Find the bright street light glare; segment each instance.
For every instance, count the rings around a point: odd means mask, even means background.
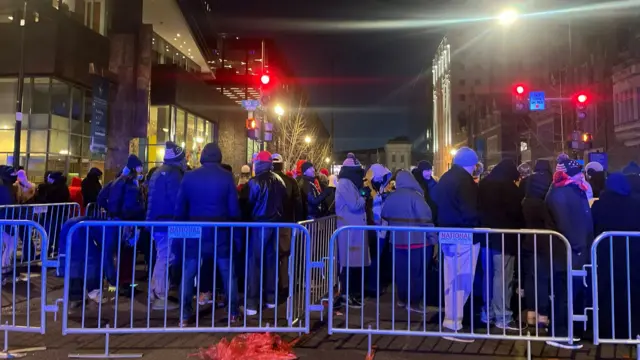
[[[274,108],[274,112],[279,116],[280,116],[284,115],[285,111],[283,107],[279,105],[276,105]]]
[[[327,157],[326,159],[325,157],[325,161],[327,164],[331,162],[331,159]]]
[[[304,138],[305,143],[307,143],[307,144],[311,143],[312,140],[311,137],[307,136]]]
[[[456,155],[457,151],[457,149],[451,149],[450,152],[451,155],[454,156]]]
[[[517,20],[518,17],[518,13],[514,10],[510,9],[502,12],[498,17],[498,19],[501,25],[508,26],[512,24]]]

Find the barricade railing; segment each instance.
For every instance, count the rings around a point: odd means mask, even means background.
[[[330,257],[329,254],[329,242],[332,235],[337,230],[336,223],[337,217],[334,215],[321,218],[299,222],[299,224],[305,227],[308,231],[311,237],[311,255],[311,261],[310,265],[311,277],[311,281],[310,286],[311,290],[309,308],[312,311],[319,311],[321,314],[321,320],[323,320],[324,304],[328,302],[329,298],[334,296],[335,289],[329,287],[329,271],[328,266]],[[298,299],[297,304],[299,304],[298,311],[302,310],[304,303],[302,299]],[[300,290],[306,284],[300,283],[296,283],[299,288],[298,295],[302,295]],[[305,254],[301,253],[296,255],[300,258]]]
[[[25,232],[25,228],[19,228],[17,246],[19,257],[19,263],[23,263],[57,258],[59,251],[59,238],[63,224],[68,220],[81,215],[80,205],[76,203],[55,203],[51,204],[34,204],[8,205],[0,206],[0,219],[9,220],[28,220],[33,221],[41,225],[44,229],[49,241],[47,247],[42,247],[42,240],[38,231],[29,233]]]
[[[591,248],[591,264],[585,266],[592,268],[591,276],[593,307],[593,339],[595,345],[604,344],[636,345],[636,357],[640,360],[640,264],[638,260],[640,256],[640,232],[629,232],[613,231],[600,234],[594,241]]]
[[[304,291],[304,303],[309,304],[310,289],[294,287],[294,280],[310,283],[310,273],[307,266],[303,279],[296,279],[291,272],[288,277],[288,293],[279,294],[278,264],[282,232],[291,237],[291,253],[289,269],[301,268],[299,262],[310,263],[310,237],[307,229],[297,224],[257,223],[134,222],[116,221],[81,221],[70,228],[66,244],[64,304],[62,327],[63,334],[104,334],[106,338],[104,356],[109,356],[109,338],[110,334],[175,333],[287,332],[300,334],[309,332],[309,312],[305,308],[299,319],[294,317],[293,301],[298,295],[296,291]],[[146,267],[137,261],[137,252],[148,253]],[[300,246],[306,254],[299,259],[294,256]],[[148,285],[135,286],[142,277],[149,280]],[[111,295],[105,287],[103,279],[116,291]]]
[[[372,335],[415,336],[443,337],[452,341],[470,342],[477,339],[573,342],[573,322],[587,320],[581,315],[574,315],[573,276],[583,276],[583,270],[573,270],[574,258],[568,240],[560,233],[544,230],[512,230],[379,226],[346,226],[338,229],[330,239],[329,288],[335,287],[335,269],[340,269],[341,296],[329,301],[330,312],[328,324],[328,334],[339,333],[368,335],[370,353]],[[384,256],[385,241],[377,241],[377,259],[370,260],[368,235],[385,231],[390,254]],[[480,295],[474,290],[474,277],[478,261],[478,269],[482,269]],[[367,275],[372,276],[376,287],[370,298],[365,297],[365,281],[371,279]],[[469,301],[472,317],[463,318],[464,308]],[[374,261],[375,274],[366,274],[364,270]],[[518,295],[518,287],[524,287],[524,297]],[[433,256],[435,243],[440,250]],[[437,273],[427,281],[430,271]],[[576,282],[575,286],[583,287],[582,282]],[[532,328],[524,327],[529,322]],[[527,310],[527,316],[520,317]]]
[[[91,218],[94,219],[107,219],[107,213],[104,209],[99,207],[97,203],[89,203],[86,208],[85,213],[86,216]]]
[[[18,234],[33,235],[40,239],[45,249],[48,244],[47,234],[41,225],[31,220],[20,220],[0,219],[0,248],[2,252],[1,262],[0,282],[2,286],[0,300],[0,331],[4,331],[4,345],[0,354],[0,358],[10,358],[24,356],[24,352],[31,352],[39,350],[45,350],[45,348],[33,348],[18,350],[8,350],[9,333],[13,332],[45,334],[46,320],[45,311],[49,309],[46,305],[47,283],[46,272],[43,267],[37,266],[31,261],[21,265],[20,260],[23,255],[19,252],[18,243]],[[27,286],[18,283],[21,282],[26,282]],[[31,248],[27,248],[28,253]]]

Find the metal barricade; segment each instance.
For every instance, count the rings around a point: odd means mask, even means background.
[[[0,353],[0,358],[10,358],[24,356],[26,352],[45,350],[45,348],[33,348],[17,350],[8,350],[8,334],[13,332],[45,334],[46,320],[45,311],[50,309],[46,306],[47,280],[45,269],[32,263],[20,264],[21,255],[18,246],[18,234],[26,234],[30,236],[35,233],[44,246],[48,245],[47,235],[41,225],[33,221],[25,220],[12,220],[2,219],[0,223],[0,249],[2,253],[2,270],[0,274],[0,282],[2,286],[2,293],[0,299],[0,330],[4,332],[4,344],[3,349]],[[39,281],[31,282],[39,276]]]
[[[573,321],[585,321],[580,315],[574,315],[573,276],[583,276],[583,270],[572,270],[574,258],[568,240],[560,233],[544,230],[517,230],[374,226],[346,226],[338,229],[330,239],[329,289],[334,287],[338,267],[335,262],[339,258],[341,296],[329,301],[330,312],[328,324],[328,334],[341,333],[369,336],[369,352],[372,352],[372,335],[415,336],[442,337],[450,341],[469,342],[478,339],[573,342]],[[369,236],[380,236],[385,232],[384,240],[377,242],[377,258],[370,259]],[[464,310],[469,304],[472,316],[464,318]],[[482,285],[481,290],[475,292],[473,280]],[[482,269],[480,278],[475,279],[476,267]],[[524,296],[519,296],[521,287],[524,287]],[[583,286],[582,282],[576,282],[575,286]],[[436,243],[439,250],[433,254]]]
[[[330,257],[329,252],[329,246],[330,238],[337,228],[336,224],[337,217],[335,215],[316,219],[299,222],[299,224],[305,227],[308,231],[311,237],[311,261],[310,265],[311,277],[311,291],[309,307],[310,311],[319,311],[322,319],[325,306],[324,304],[328,303],[329,298],[334,296],[335,289],[329,287],[329,273],[328,266]],[[304,310],[304,303],[301,298],[295,302],[300,305],[296,310],[300,312]],[[298,282],[298,295],[301,296],[301,289],[306,286],[303,282]],[[301,253],[296,255],[300,258],[305,254]]]
[[[287,278],[289,293],[279,294],[278,262],[283,231],[291,236],[291,254],[288,269],[300,268],[300,261],[308,263],[310,259],[310,237],[307,229],[297,224],[255,223],[135,222],[111,221],[83,221],[72,225],[67,238],[65,268],[64,311],[62,325],[63,334],[105,334],[106,338],[104,358],[109,356],[109,335],[115,334],[160,333],[199,333],[272,332],[309,333],[309,312],[305,310],[299,319],[294,317],[293,302],[298,295],[292,271]],[[304,287],[304,303],[309,304],[310,288]],[[302,282],[310,283],[310,272],[307,267]],[[111,294],[104,288],[105,279],[115,293]],[[298,248],[303,248],[305,255],[297,259]],[[141,354],[119,355],[139,358]],[[146,260],[138,261],[140,251]]]
[[[17,246],[20,257],[19,258],[21,263],[33,261],[39,261],[47,259],[55,259],[58,255],[59,238],[63,224],[71,218],[76,217],[81,215],[80,205],[76,203],[56,203],[52,204],[36,204],[8,205],[0,206],[0,219],[9,220],[30,220],[38,223],[44,228],[49,240],[47,247],[42,248],[42,239],[37,232],[28,233],[24,232],[24,228],[20,228],[18,232],[19,241]]]
[[[585,265],[592,268],[592,275],[591,279],[593,304],[593,337],[595,345],[604,344],[636,345],[636,358],[640,360],[640,263],[635,262],[640,256],[640,232],[626,232],[614,231],[601,233],[595,240],[591,248],[591,265]]]
[[[89,203],[86,208],[85,213],[86,216],[91,218],[94,219],[107,219],[107,213],[104,209],[99,207],[97,203]]]

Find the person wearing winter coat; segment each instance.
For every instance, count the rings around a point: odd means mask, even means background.
[[[433,168],[431,163],[427,161],[420,161],[417,166],[412,172],[413,175],[420,185],[421,186],[424,197],[432,212],[433,221],[437,223],[437,207],[435,203],[432,198],[431,194],[437,182],[433,176]]]
[[[17,180],[14,184],[16,196],[16,200],[18,204],[28,204],[33,202],[35,196],[36,190],[36,186],[28,180],[25,170],[19,170],[17,173]]]
[[[68,187],[70,196],[70,201],[79,204],[81,210],[81,214],[84,214],[84,210],[85,208],[83,199],[82,195],[81,186],[82,180],[78,177],[73,177],[70,186]]]
[[[146,221],[172,221],[177,203],[177,193],[186,170],[186,155],[184,149],[169,140],[165,145],[163,165],[156,169],[148,182],[148,191]],[[180,306],[167,299],[168,288],[167,283],[167,272],[172,264],[171,241],[168,236],[168,229],[164,227],[153,227],[153,240],[155,244],[156,258],[152,275],[151,286],[154,299],[152,307],[155,310],[174,309]]]
[[[291,177],[287,176],[284,172],[284,162],[283,157],[279,154],[272,154],[273,167],[273,171],[284,182],[286,189],[286,194],[283,206],[283,216],[282,221],[288,223],[294,223],[304,220],[303,216],[302,201],[299,187],[296,181]],[[278,281],[280,293],[288,293],[289,281],[289,258],[291,251],[292,232],[291,228],[279,228],[279,256]]]
[[[480,226],[480,215],[478,211],[478,187],[473,176],[474,171],[478,162],[478,157],[474,150],[467,147],[461,147],[455,154],[451,168],[443,174],[433,192],[433,197],[438,209],[438,227],[450,227],[471,228]],[[445,314],[443,326],[448,332],[454,332],[462,329],[463,311],[472,289],[480,246],[479,242],[482,236],[465,235],[460,239],[440,241],[444,260],[444,276]],[[447,340],[463,342],[471,341],[449,336]],[[453,294],[458,294],[455,299]]]
[[[636,162],[632,161],[626,166],[622,169],[622,173],[626,176],[631,186],[632,196],[636,197],[640,199],[640,166]]]
[[[127,164],[120,175],[111,186],[108,202],[108,210],[111,217],[122,220],[140,221],[145,219],[145,206],[141,191],[139,182],[142,177],[143,168],[140,159],[135,155],[131,154],[127,160]]]
[[[44,174],[44,178],[43,183],[37,185],[35,199],[35,203],[42,204],[46,203],[46,199],[49,188],[50,188],[49,177],[52,172],[47,170]]]
[[[636,260],[640,258],[640,243],[637,238],[620,237],[607,237],[601,240],[597,247],[597,255],[598,287],[595,293],[598,297],[599,317],[599,334],[601,338],[610,338],[634,340],[640,332],[640,307],[636,306],[640,301],[640,263]],[[610,231],[640,232],[640,223],[637,216],[640,211],[640,200],[631,196],[631,187],[627,177],[620,173],[613,173],[606,179],[606,186],[599,199],[594,202],[591,208],[594,226],[595,236]],[[612,303],[612,294],[615,295]]]
[[[395,254],[394,261],[395,283],[397,290],[398,305],[420,313],[424,313],[424,306],[427,296],[425,289],[426,273],[433,256],[433,245],[437,242],[435,233],[416,231],[409,232],[397,231],[391,239]],[[396,178],[396,190],[388,195],[382,207],[381,218],[391,226],[434,227],[431,211],[422,194],[422,189],[412,174],[407,171],[401,171]],[[427,290],[433,286],[427,285]]]
[[[337,240],[340,275],[339,275],[342,293],[337,306],[348,306],[354,308],[362,307],[360,281],[365,267],[371,264],[367,234],[363,229],[354,231],[343,231],[339,233]],[[360,191],[363,187],[364,170],[353,154],[349,153],[339,173],[335,197],[336,205],[337,225],[338,229],[345,226],[356,225],[363,226],[367,225],[366,212],[365,206],[366,202]]]
[[[325,204],[324,204],[326,211],[326,215],[329,216],[335,215],[335,193],[338,181],[337,176],[333,174],[329,176],[328,180],[327,189],[326,187],[327,196],[325,199]]]
[[[581,166],[575,159],[564,160],[561,164],[565,171],[558,171],[554,174],[553,183],[545,201],[549,211],[549,215],[547,219],[547,228],[559,232],[567,239],[571,248],[572,264],[573,269],[580,269],[588,260],[589,248],[594,238],[593,231],[593,224],[590,206],[586,193],[586,188]],[[567,295],[565,289],[567,289],[566,278],[567,269],[566,258],[566,248],[557,240],[552,246],[554,267],[555,302],[554,319],[555,336],[568,336],[567,311]],[[573,300],[574,308],[582,308],[584,299],[584,286],[574,286]],[[578,341],[572,344],[556,341],[549,341],[549,345],[561,348],[570,349],[582,348]]]
[[[315,175],[315,168],[311,162],[305,162],[300,168],[303,176],[299,177],[298,183],[300,187],[303,206],[303,211],[305,211],[305,219],[310,220],[323,217],[326,212],[324,205],[324,201],[328,195],[328,191],[323,191]]]
[[[16,274],[10,275],[13,271],[13,259],[16,254],[16,235],[11,226],[2,226],[2,237],[3,245],[1,262],[3,278],[6,279],[11,276],[15,276]],[[13,167],[5,165],[1,165],[0,168],[0,206],[13,205],[16,203],[13,184],[17,181],[17,177]],[[6,219],[11,218],[12,214],[5,208],[0,208],[0,219]]]
[[[483,266],[483,296],[484,306],[481,319],[484,323],[494,323],[498,329],[517,330],[521,327],[513,319],[513,312],[511,308],[511,298],[514,292],[514,274],[518,249],[519,236],[515,234],[490,234],[486,240],[482,241],[481,262]],[[485,228],[504,229],[522,229],[525,224],[522,207],[523,194],[516,184],[519,180],[520,174],[514,162],[506,159],[498,163],[490,173],[479,182],[479,198],[481,226]]]
[[[276,287],[276,275],[278,267],[278,258],[276,249],[279,233],[277,228],[261,228],[250,228],[250,238],[247,251],[248,255],[247,274],[248,281],[246,314],[250,316],[256,315],[260,309],[260,304],[266,304],[267,308],[272,309],[277,306]],[[272,171],[272,161],[271,154],[267,151],[260,151],[257,156],[254,163],[254,167],[256,175],[250,179],[246,186],[249,192],[249,205],[251,209],[251,221],[257,223],[273,223],[282,222],[284,215],[284,204],[286,200],[287,190],[284,181]]]
[[[371,265],[367,275],[366,291],[368,296],[374,297],[378,296],[378,287],[382,295],[391,279],[390,272],[384,270],[392,266],[390,259],[391,252],[389,248],[389,232],[385,231],[369,231],[368,235],[371,258]],[[390,170],[380,164],[373,164],[367,172],[365,178],[365,186],[371,189],[371,196],[367,201],[367,224],[377,226],[388,226],[387,222],[382,217],[382,210],[387,197],[391,193],[390,184],[392,174]]]
[[[206,222],[225,222],[240,221],[241,215],[236,186],[234,182],[233,175],[222,167],[222,153],[218,145],[214,143],[209,143],[203,148],[200,159],[202,166],[185,174],[179,188],[176,203],[174,217],[176,221]],[[174,241],[172,248],[178,261],[185,260],[181,265],[182,274],[180,291],[182,312],[181,317],[181,325],[186,325],[192,316],[193,282],[197,275],[201,259],[213,258],[215,252],[216,271],[220,273],[223,280],[228,309],[232,317],[232,321],[236,321],[239,314],[238,294],[236,273],[232,264],[231,232],[229,228],[220,227],[216,229],[212,228],[203,228],[201,239],[186,239],[182,241]],[[204,270],[213,273],[213,268]]]
[[[543,241],[540,236],[526,235],[521,248],[522,254],[522,277],[525,295],[524,302],[527,313],[527,324],[532,327],[539,326],[545,327],[549,324],[550,309],[549,305],[550,261],[550,250],[548,241]],[[545,198],[552,182],[551,164],[548,160],[540,159],[535,163],[534,173],[520,181],[520,189],[525,195],[522,206],[526,229],[545,229],[548,210],[545,202]]]
[[[249,180],[250,179],[252,174],[251,167],[248,165],[244,165],[241,167],[241,171],[237,186],[237,191],[240,193],[245,185]]]
[[[593,198],[599,198],[600,194],[605,188],[605,173],[602,164],[595,162],[589,162],[585,167],[586,176],[587,180],[591,186],[593,194]]]
[[[70,202],[70,192],[67,186],[67,178],[60,172],[52,172],[47,179],[49,186],[46,193],[45,202],[47,204],[57,204],[66,203]]]
[[[90,169],[86,177],[82,181],[81,186],[83,201],[83,205],[86,209],[89,203],[97,203],[98,197],[103,185],[99,182],[103,174],[101,170],[95,167]]]

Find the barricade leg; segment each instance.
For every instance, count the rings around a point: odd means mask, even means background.
[[[105,350],[103,354],[69,354],[68,356],[69,358],[84,359],[125,359],[142,358],[143,354],[112,354],[109,352],[110,338],[110,334],[106,332],[105,337]],[[108,331],[109,326],[107,323],[106,327]]]

